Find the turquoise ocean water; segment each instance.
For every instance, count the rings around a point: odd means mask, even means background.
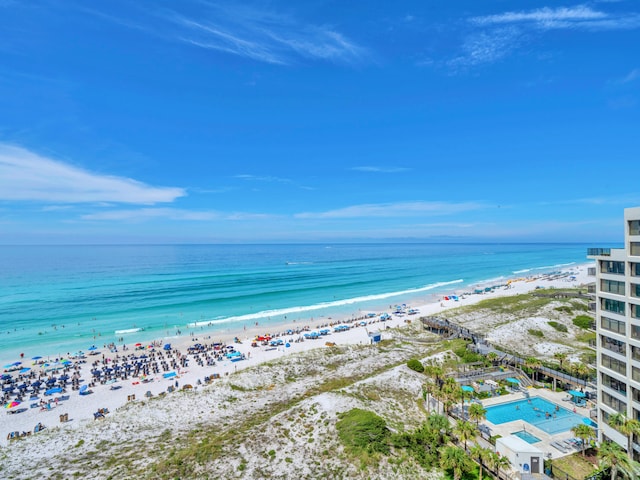
[[[585,244],[297,244],[289,245],[43,246],[0,246],[0,362],[15,360],[23,352],[26,359],[35,355],[58,356],[111,342],[124,343],[162,339],[169,342],[175,337],[203,331],[222,334],[254,326],[256,322],[267,331],[273,331],[277,325],[292,321],[313,325],[324,319],[346,317],[370,310],[383,311],[398,303],[418,304],[433,300],[435,295],[462,291],[470,285],[554,270],[587,262]],[[138,328],[145,329],[134,333],[122,332]]]

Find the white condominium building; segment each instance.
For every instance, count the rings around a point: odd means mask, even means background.
[[[588,249],[588,257],[595,260],[595,291],[595,304],[597,341],[598,423],[598,441],[610,440],[617,443],[626,450],[628,443],[627,437],[611,426],[609,420],[610,416],[615,413],[623,413],[627,418],[640,420],[640,207],[624,209],[624,248],[612,249]],[[633,442],[634,458],[640,458],[640,439],[634,436]]]

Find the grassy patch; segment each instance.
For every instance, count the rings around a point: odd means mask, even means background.
[[[544,337],[544,333],[540,330],[536,329],[529,329],[528,331],[529,335],[540,338],[542,338]]]
[[[372,412],[365,410],[355,408],[339,415],[339,419],[336,425],[339,437],[347,449],[354,454],[367,453],[389,453],[389,432],[385,420]]]
[[[574,325],[580,328],[585,329],[591,329],[593,325],[594,321],[590,316],[586,315],[578,315],[572,321]]]
[[[553,460],[553,466],[558,468],[575,478],[585,478],[596,471],[597,467],[590,462],[588,457],[584,457],[579,453],[575,453],[575,454],[563,457]]]
[[[548,321],[548,324],[555,329],[560,332],[566,333],[568,330],[567,326],[561,323],[554,321]]]
[[[575,338],[576,338],[576,341],[584,343],[589,343],[589,341],[596,340],[596,333],[594,332],[581,332],[583,333],[578,333]]]

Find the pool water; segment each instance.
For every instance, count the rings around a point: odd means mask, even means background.
[[[530,444],[533,444],[541,441],[539,438],[530,433],[525,430],[521,430],[521,431],[514,432],[511,434],[520,438]]]
[[[525,399],[487,407],[486,419],[490,422],[496,425],[519,420],[526,422],[537,427],[549,434],[553,434],[568,431],[576,425],[584,422],[586,418],[554,403],[540,397],[532,397],[529,399]]]

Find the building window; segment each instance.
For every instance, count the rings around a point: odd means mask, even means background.
[[[640,369],[635,368],[637,367],[632,367],[632,379],[636,381],[640,382]]]
[[[618,380],[606,374],[602,373],[601,378],[602,385],[614,390],[626,396],[627,392],[627,386],[625,383]]]
[[[608,355],[601,353],[601,365],[604,367],[621,374],[626,376],[626,362],[618,360]],[[640,370],[638,370],[638,379],[635,378],[635,372],[636,368],[634,366],[634,380],[640,381]]]
[[[609,280],[601,279],[601,291],[611,293],[622,295],[625,295],[625,284],[624,282]]]
[[[640,298],[640,284],[630,284],[631,296],[638,298]]]
[[[640,242],[630,242],[630,255],[635,256],[640,256]]]
[[[625,322],[620,321],[608,318],[603,316],[601,319],[601,328],[612,332],[624,335],[626,326]],[[637,330],[636,334],[639,335],[635,338],[640,338],[640,327],[636,327]]]
[[[601,308],[606,311],[623,315],[625,314],[625,302],[614,300],[603,298],[601,301]]]
[[[628,222],[629,226],[629,235],[640,235],[640,220],[632,220]]]
[[[601,343],[602,347],[615,353],[623,355],[626,355],[626,345],[624,342],[617,340],[611,338],[603,335],[601,335]]]
[[[632,346],[631,351],[632,349],[632,356],[633,360],[640,361],[640,348],[638,347]]]
[[[632,262],[630,265],[631,275],[634,276],[640,276],[640,263],[636,263]]]
[[[633,401],[640,403],[640,390],[636,389],[637,388],[632,387],[632,395]]]
[[[631,326],[631,337],[634,339],[640,339],[640,326],[632,325]]]
[[[602,400],[604,404],[610,407],[619,412],[626,412],[626,402],[620,400],[605,392],[602,392]]]
[[[624,262],[614,261],[600,261],[600,268],[602,273],[619,274],[624,275],[625,271],[625,266]]]
[[[633,304],[631,304],[631,315],[633,318],[637,318],[640,319],[640,306]]]

